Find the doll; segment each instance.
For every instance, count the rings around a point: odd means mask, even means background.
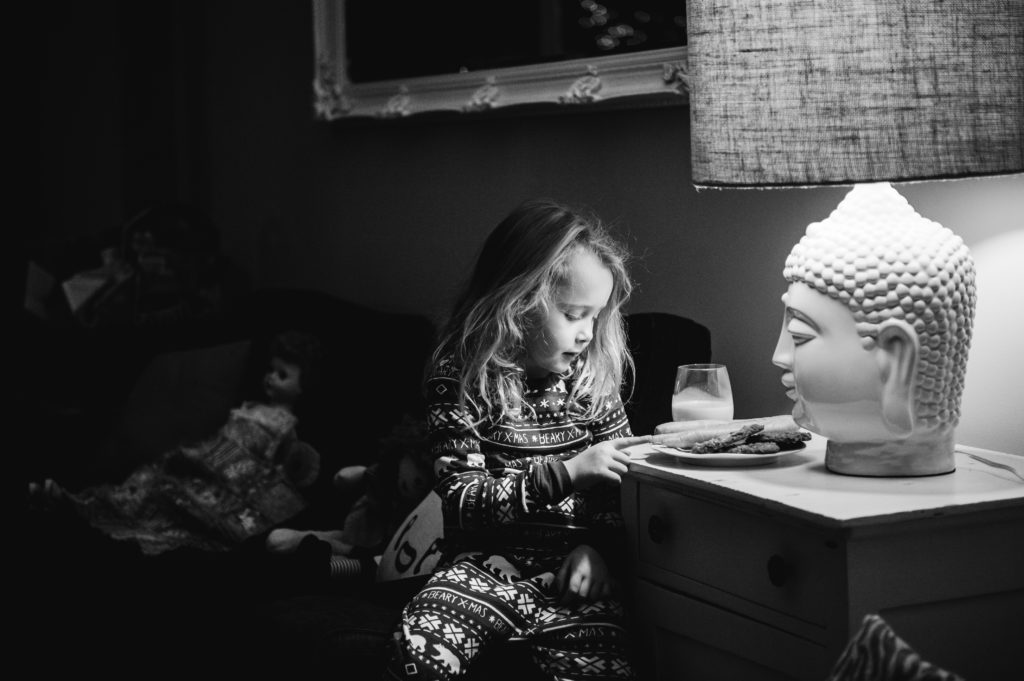
[[[30,497],[63,502],[96,529],[113,538],[136,542],[144,555],[156,555],[172,549],[186,547],[222,552],[299,514],[308,506],[303,491],[319,477],[319,455],[313,447],[298,438],[296,411],[314,376],[322,351],[318,338],[302,332],[288,331],[275,336],[271,345],[269,366],[262,380],[262,400],[245,402],[231,411],[226,422],[215,435],[201,442],[181,445],[133,471],[120,485],[105,484],[70,493],[51,480],[29,486]]]

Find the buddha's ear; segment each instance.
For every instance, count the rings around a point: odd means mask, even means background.
[[[908,435],[914,430],[914,387],[919,351],[919,341],[917,333],[910,324],[903,320],[890,319],[881,323],[876,341],[882,381],[882,415],[891,432],[900,436]]]

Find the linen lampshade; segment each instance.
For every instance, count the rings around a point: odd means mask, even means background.
[[[1022,172],[1024,163],[1024,4],[1021,0],[687,0],[687,12],[693,183],[699,187],[768,187],[953,178]]]

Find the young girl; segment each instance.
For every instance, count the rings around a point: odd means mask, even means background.
[[[544,672],[558,678],[632,678],[621,605],[615,600],[612,557],[623,553],[618,484],[630,457],[621,449],[649,438],[632,436],[619,394],[624,372],[631,369],[620,310],[631,290],[623,249],[596,220],[549,201],[532,201],[519,206],[489,235],[469,282],[442,335],[427,382],[429,437],[443,509],[444,544],[442,560],[426,586],[405,607],[386,676],[397,679],[450,679],[465,673],[477,657],[501,641],[528,641],[534,660]]]

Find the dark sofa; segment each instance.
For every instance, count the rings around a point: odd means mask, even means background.
[[[424,316],[378,311],[312,290],[270,289],[239,296],[214,316],[156,328],[117,327],[88,329],[73,325],[53,325],[25,312],[18,329],[23,373],[16,421],[31,435],[29,448],[16,459],[20,484],[52,477],[68,489],[121,480],[133,469],[179,443],[204,438],[223,424],[230,409],[257,394],[272,337],[287,328],[316,333],[326,348],[325,359],[297,429],[299,437],[316,448],[321,457],[319,478],[306,492],[310,504],[293,526],[336,529],[352,501],[331,486],[332,474],[344,465],[373,463],[382,440],[406,414],[422,415],[421,373],[434,343],[434,326]],[[182,550],[144,558],[134,546],[112,541],[61,513],[41,512],[27,504],[16,525],[26,558],[17,567],[28,591],[21,649],[30,658],[71,670],[122,670],[127,676],[156,659],[171,667],[198,659],[233,670],[253,661],[252,651],[268,651],[260,623],[264,605],[293,595],[319,592],[330,586],[323,546],[310,545],[285,558],[268,555],[255,540],[226,555]]]
[[[257,290],[235,301],[214,319],[184,328],[152,332],[124,329],[104,335],[56,332],[26,318],[23,334],[30,361],[43,368],[23,405],[25,424],[39,437],[23,470],[24,481],[53,477],[70,487],[120,479],[136,466],[182,440],[209,434],[223,422],[228,410],[254,391],[265,362],[269,339],[278,331],[295,327],[318,334],[330,350],[313,410],[305,412],[297,430],[322,455],[321,476],[311,493],[311,510],[300,521],[309,527],[336,528],[352,502],[330,486],[331,475],[343,465],[373,462],[381,440],[405,414],[422,415],[421,375],[435,340],[435,329],[426,317],[373,310],[315,290]],[[24,614],[24,653],[70,671],[103,670],[109,676],[136,676],[156,669],[182,671],[219,669],[233,673],[340,674],[342,678],[378,678],[401,605],[423,582],[374,583],[372,575],[342,580],[329,577],[329,547],[310,540],[288,557],[270,556],[254,541],[227,555],[174,551],[173,555],[143,558],[129,547],[100,539],[86,527],[69,527],[62,519],[32,512],[22,524],[28,556],[23,577],[31,604]],[[636,433],[648,433],[668,416],[675,365],[710,359],[710,337],[705,327],[672,314],[645,313],[628,316],[630,344],[637,362],[637,374],[628,388],[627,408]],[[528,678],[528,661],[512,649],[482,660],[474,678]]]

